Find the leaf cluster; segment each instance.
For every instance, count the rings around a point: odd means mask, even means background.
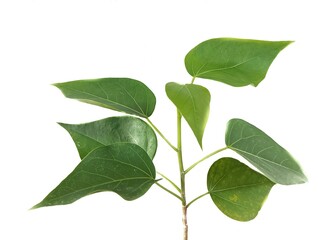
[[[175,189],[172,191],[162,186],[157,179],[156,168],[153,162],[157,148],[157,134],[165,140],[174,151],[179,151],[178,146],[174,146],[154,124],[150,119],[156,104],[156,98],[152,91],[143,83],[137,80],[128,78],[103,78],[99,79],[80,80],[54,84],[66,97],[128,114],[131,116],[112,117],[84,124],[73,124],[59,123],[71,136],[78,150],[81,161],[71,173],[34,208],[56,205],[69,204],[87,195],[105,191],[113,191],[126,200],[134,200],[144,195],[152,185],[156,184],[180,200],[185,201],[184,186],[179,187],[163,174],[158,174],[170,182]],[[234,158],[224,157],[214,162],[207,173],[207,192],[186,204],[186,208],[204,195],[210,195],[212,200],[223,213],[233,219],[241,221],[248,221],[256,217],[271,189],[276,184],[287,185],[305,183],[307,179],[298,163],[287,151],[264,132],[247,121],[240,119],[231,119],[227,124],[225,139],[226,146],[204,157],[181,172],[185,175],[200,163],[219,152],[230,148],[256,169],[255,170]],[[271,64],[280,51],[290,44],[290,41],[268,41],[228,38],[206,40],[190,50],[185,59],[185,66],[192,79],[191,83],[183,84],[172,82],[166,84],[165,92],[190,127],[201,148],[203,136],[210,112],[210,92],[206,87],[193,83],[199,78],[218,81],[236,87],[251,85],[256,87],[264,79]]]

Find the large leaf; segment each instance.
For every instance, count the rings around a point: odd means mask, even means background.
[[[80,80],[53,84],[63,92],[63,94],[67,97],[114,110],[136,115],[142,117],[149,117],[153,112],[155,107],[156,99],[153,93],[146,85],[139,81],[127,78],[100,78],[102,79]]]
[[[121,117],[112,117],[84,124],[75,124],[77,125],[70,124],[58,123],[68,131],[73,139],[78,150],[81,160],[91,151],[99,147],[121,142],[133,143],[138,145],[147,152],[150,158],[153,159],[157,148],[157,139],[155,134],[151,127],[139,118],[127,116]]]
[[[188,123],[196,137],[200,146],[202,147],[202,139],[206,124],[208,119],[210,107],[210,93],[205,87],[198,85],[192,84],[188,84],[182,85],[172,82],[166,84],[166,92],[168,97],[175,105],[181,113]]]
[[[81,198],[94,193],[105,191],[111,191],[116,193],[126,200],[133,200],[143,196],[155,181],[155,169],[151,160],[144,150],[137,145],[129,143],[119,143],[99,148],[93,151],[84,158],[69,176],[68,176],[51,192],[38,204],[32,208],[37,208],[46,206],[70,204]]]
[[[261,130],[247,122],[240,119],[233,119],[228,122],[225,140],[227,147],[235,151],[246,159],[251,163],[271,180],[277,183],[287,185],[307,182],[307,179],[298,163],[296,161],[287,151]]]
[[[249,168],[249,167],[235,159],[229,158],[223,158],[213,163],[208,173],[207,180],[207,187],[213,201],[222,212],[231,218],[240,221],[248,221],[254,219],[258,213],[274,184],[274,183],[264,176],[257,172]]]
[[[251,84],[257,86],[265,77],[269,67],[279,52],[292,42],[290,41],[265,41],[244,39],[226,38],[218,38],[216,39],[211,39],[201,43],[191,50],[185,57],[185,65],[188,72],[191,76],[219,81],[237,87],[249,85]]]

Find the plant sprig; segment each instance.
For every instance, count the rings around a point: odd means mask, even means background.
[[[67,97],[134,116],[113,117],[83,124],[59,124],[68,131],[75,143],[81,160],[77,167],[54,189],[39,203],[32,208],[38,208],[48,206],[69,204],[90,194],[105,191],[115,192],[126,200],[134,200],[144,195],[154,184],[180,201],[182,205],[183,233],[183,240],[188,240],[187,209],[196,201],[208,195],[219,209],[230,218],[240,221],[249,221],[256,217],[271,189],[276,183],[287,185],[305,183],[307,179],[298,163],[287,151],[264,132],[247,121],[240,119],[232,119],[228,122],[225,137],[226,145],[201,158],[185,169],[183,159],[183,145],[181,121],[185,119],[202,149],[202,139],[209,116],[211,98],[209,89],[195,83],[198,78],[218,81],[236,87],[251,85],[256,87],[264,79],[271,64],[275,58],[292,41],[266,41],[230,38],[218,38],[204,41],[189,51],[185,58],[185,66],[192,79],[190,84],[166,83],[165,92],[177,109],[177,141],[176,145],[169,141],[150,119],[155,108],[156,98],[152,91],[142,82],[129,78],[106,78],[74,81],[54,84]],[[234,151],[260,171],[258,172],[234,158],[224,157],[214,161],[207,173],[207,191],[188,202],[187,195],[186,177],[197,165],[227,149]],[[164,174],[157,172],[153,162],[158,144],[156,134],[160,136],[177,155],[177,163],[179,167],[180,184],[175,183]],[[169,189],[160,183],[161,179],[166,180],[174,189]],[[157,173],[161,178],[157,178]]]

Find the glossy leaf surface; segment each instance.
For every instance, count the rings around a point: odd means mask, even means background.
[[[223,158],[213,163],[208,173],[207,180],[207,184],[208,190],[213,201],[220,210],[226,215],[233,219],[240,221],[248,221],[254,219],[257,215],[269,193],[274,184],[274,183],[264,176],[257,172],[249,168],[249,167],[235,159],[231,158]]]
[[[182,85],[172,82],[166,84],[166,92],[168,97],[175,105],[185,119],[188,123],[196,137],[200,146],[202,147],[202,141],[203,135],[208,118],[210,109],[210,93],[205,87],[198,85],[192,84],[188,84]]]
[[[143,196],[155,181],[155,169],[151,160],[144,150],[135,144],[127,143],[119,143],[95,149],[83,159],[70,175],[66,177],[63,181],[38,204],[32,208],[37,208],[46,206],[70,204],[81,198],[94,193],[105,191],[111,191],[116,193],[126,200],[133,200]]]
[[[143,117],[149,117],[153,113],[156,103],[156,99],[153,93],[146,85],[139,81],[127,78],[100,78],[102,79],[80,80],[53,84],[61,90],[66,97],[79,100],[88,103],[114,110]]]
[[[122,117],[112,117],[84,124],[70,124],[58,123],[67,130],[73,139],[78,150],[81,160],[90,152],[95,149],[104,146],[110,145],[116,143],[131,143],[136,144],[146,151],[152,160],[154,156],[157,148],[157,139],[155,134],[151,127],[139,118],[126,116]]]
[[[287,185],[307,182],[307,179],[298,163],[287,151],[261,130],[246,121],[239,119],[233,119],[228,122],[225,141],[227,146],[245,158],[271,180],[277,183]]]
[[[236,87],[251,85],[257,86],[265,77],[270,65],[281,50],[291,43],[290,41],[265,41],[244,39],[228,38],[217,38],[205,41],[199,44],[188,53],[185,58],[185,65],[188,72],[191,76],[219,81]]]

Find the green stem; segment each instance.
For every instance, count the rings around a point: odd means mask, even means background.
[[[166,180],[180,193],[181,193],[181,189],[170,179],[163,174],[159,172],[156,173],[158,174]]]
[[[181,192],[181,196],[184,201],[182,202],[184,206],[186,204],[185,187],[185,173],[183,164],[182,149],[181,130],[181,119],[182,117],[179,111],[177,109],[177,145],[178,153],[177,151],[178,157],[179,168],[180,174]]]
[[[203,197],[209,194],[211,192],[207,192],[197,197],[188,203],[187,206],[188,207],[193,203]]]
[[[156,181],[156,185],[157,185],[164,190],[177,198],[181,201],[183,201],[183,199],[178,195],[173,192],[157,182]]]
[[[188,233],[187,214],[186,196],[185,187],[185,173],[183,164],[182,149],[181,127],[181,122],[182,116],[178,109],[177,110],[177,147],[178,151],[177,151],[179,167],[180,174],[181,188],[182,209],[182,213],[183,233],[183,240],[188,240]]]
[[[193,84],[196,78],[195,75],[192,79],[191,84]]]
[[[186,174],[196,166],[200,163],[214,155],[227,149],[228,149],[228,147],[224,147],[224,148],[219,149],[207,155],[198,161],[193,164],[188,168],[185,170],[185,174]]]
[[[179,150],[172,144],[171,143],[162,133],[151,121],[149,118],[146,118],[148,122],[158,134],[162,137],[173,150],[177,152]]]

